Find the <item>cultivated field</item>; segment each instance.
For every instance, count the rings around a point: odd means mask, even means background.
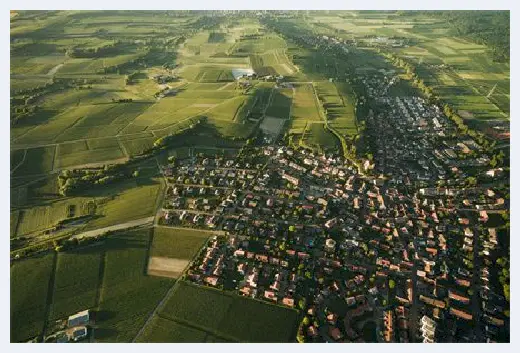
[[[207,232],[192,230],[186,230],[163,227],[155,227],[153,234],[153,242],[150,251],[150,257],[147,270],[149,275],[169,277],[172,278],[178,278],[191,260],[205,243],[210,234]]]
[[[193,342],[199,342],[206,337],[202,333],[210,334],[220,340],[240,342],[290,342],[296,326],[297,311],[290,309],[273,305],[227,293],[219,290],[198,286],[180,280],[164,307],[138,339],[138,341],[153,341],[174,342],[186,340]],[[167,336],[166,332],[170,332],[180,325],[195,330],[190,332],[189,338],[182,338],[177,335]]]

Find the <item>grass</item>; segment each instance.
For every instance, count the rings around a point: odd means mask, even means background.
[[[146,276],[145,273],[151,229],[140,230],[120,233],[107,239],[105,244],[106,254],[100,305],[96,323],[97,327],[95,335],[96,341],[107,342],[130,342],[137,333],[155,307],[163,297],[174,281],[167,279]]]
[[[96,300],[99,283],[99,270],[103,254],[99,245],[94,247],[84,248],[60,253],[58,257],[55,276],[54,291],[50,320],[64,318],[77,312],[82,310],[95,308],[96,304]]]
[[[191,230],[186,230],[172,229],[161,227],[156,227],[154,230],[152,247],[151,248],[151,256],[165,257],[183,259],[192,259],[203,245],[210,234],[206,232]]]
[[[49,253],[44,255],[24,260],[18,261],[11,265],[10,275],[11,321],[11,342],[22,342],[41,334],[44,324],[50,277],[53,269],[54,254]]]
[[[182,281],[177,284],[172,295],[159,313],[160,317],[169,319],[232,341],[249,342],[288,342],[292,340],[296,327],[297,311],[238,296],[218,290],[199,286]]]

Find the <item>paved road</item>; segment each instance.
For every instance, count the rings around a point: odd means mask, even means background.
[[[147,224],[152,225],[154,221],[154,216],[144,218],[135,220],[119,224],[102,228],[97,229],[77,234],[71,237],[73,239],[77,238],[78,239],[83,238],[94,237],[102,234],[108,231],[115,231],[138,226],[147,225]]]

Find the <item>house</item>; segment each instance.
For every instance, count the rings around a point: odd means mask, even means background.
[[[90,315],[89,310],[84,310],[73,315],[69,316],[67,323],[67,327],[72,328],[70,327],[84,326],[89,324],[90,320]]]
[[[292,298],[284,297],[282,301],[283,304],[288,306],[290,307],[294,307],[294,299]]]
[[[74,341],[78,341],[82,339],[87,337],[88,331],[87,327],[85,326],[79,326],[73,328],[69,331],[67,333],[68,339]]]
[[[343,338],[343,335],[340,330],[336,327],[330,327],[328,332],[330,337],[334,340],[337,341]]]
[[[318,331],[315,326],[312,325],[308,327],[307,332],[310,337],[316,337],[318,335]]]
[[[466,320],[472,320],[472,315],[461,310],[451,307],[450,310],[450,314],[451,314],[459,318]]]

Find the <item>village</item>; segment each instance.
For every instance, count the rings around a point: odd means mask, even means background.
[[[445,116],[441,109],[417,96],[392,96],[387,92],[398,80],[391,72],[357,76],[364,85],[372,106],[366,119],[367,135],[372,143],[373,159],[366,159],[360,169],[338,154],[321,154],[274,144],[262,148],[246,147],[234,158],[196,156],[164,167],[163,172],[169,184],[161,221],[165,225],[211,229],[217,232],[186,272],[186,278],[196,283],[235,292],[268,302],[298,309],[302,312],[297,338],[300,342],[490,342],[501,339],[508,330],[508,306],[500,284],[489,275],[500,270],[493,264],[500,255],[499,237],[504,235],[502,214],[508,209],[506,181],[503,168],[490,168],[490,158],[473,138],[457,134],[455,124]],[[345,44],[331,38],[302,38],[315,43],[326,42],[346,49]]]
[[[505,329],[504,296],[488,282],[494,253],[497,248],[497,228],[487,226],[491,213],[506,208],[503,196],[491,188],[423,187],[410,176],[400,183],[381,177],[363,175],[341,157],[320,155],[281,146],[250,148],[234,159],[194,157],[164,168],[164,174],[170,183],[161,222],[167,225],[213,229],[219,231],[189,268],[185,276],[193,282],[237,292],[243,295],[299,309],[305,312],[298,337],[303,341],[364,341],[363,326],[373,324],[376,340],[390,342],[449,342],[458,337],[468,340],[491,341]]]

